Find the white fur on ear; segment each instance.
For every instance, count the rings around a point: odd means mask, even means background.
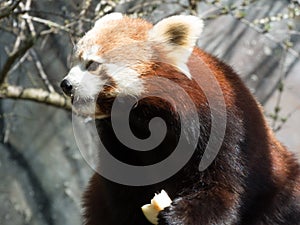
[[[179,16],[174,16],[164,19],[156,24],[149,32],[148,40],[151,41],[163,44],[164,49],[167,53],[168,57],[175,66],[190,78],[191,78],[190,73],[186,64],[188,59],[192,52],[197,40],[202,32],[203,28],[203,21],[199,18],[195,16],[177,15]]]
[[[122,13],[114,12],[116,13],[112,13],[105,15],[96,21],[94,27],[97,27],[108,21],[114,20],[118,20],[123,18],[123,17]]]

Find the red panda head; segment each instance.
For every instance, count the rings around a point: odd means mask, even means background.
[[[64,92],[78,102],[77,111],[82,114],[91,116],[100,117],[107,114],[106,103],[112,102],[116,96],[130,96],[137,97],[147,90],[144,82],[145,76],[155,76],[155,66],[157,66],[157,62],[163,62],[170,65],[176,74],[180,73],[184,79],[191,78],[187,62],[191,54],[203,27],[203,21],[194,16],[173,16],[162,20],[155,25],[153,25],[141,19],[130,18],[119,13],[111,13],[99,19],[91,30],[87,32],[85,36],[80,39],[75,48],[74,61],[74,65],[70,70],[68,74],[62,81],[61,86]]]

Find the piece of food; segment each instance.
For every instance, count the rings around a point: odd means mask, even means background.
[[[146,218],[153,224],[158,224],[158,220],[157,217],[159,212],[170,205],[172,201],[168,195],[163,189],[161,192],[162,193],[156,194],[153,198],[152,197],[151,204],[147,204],[143,206],[142,205],[142,210]]]

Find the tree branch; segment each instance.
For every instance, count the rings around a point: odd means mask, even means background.
[[[18,86],[14,86],[6,84],[7,85],[3,85],[0,89],[0,98],[7,98],[14,99],[27,100],[34,101],[39,103],[43,103],[49,105],[67,110],[71,110],[71,103],[69,99],[61,95],[56,92],[51,93],[42,89],[34,88],[25,88]]]
[[[17,50],[17,51],[12,52],[7,59],[1,71],[0,72],[0,84],[3,84],[5,81],[8,73],[14,63],[18,58],[22,56],[33,46],[35,41],[34,40],[33,38],[29,38],[25,40]]]
[[[21,1],[22,0],[18,0],[6,8],[4,8],[4,9],[0,11],[0,19],[4,18],[10,15],[10,14],[13,10],[17,8],[17,7]]]
[[[300,54],[285,42],[279,42],[266,30],[257,26],[258,22],[252,22],[245,19],[243,14],[237,13],[238,11],[238,6],[231,6],[231,7],[222,5],[219,0],[215,0],[212,2],[205,0],[204,2],[207,4],[211,5],[219,10],[219,15],[230,15],[235,19],[241,22],[258,33],[263,35],[271,41],[277,44],[283,49],[284,49],[292,55],[297,58],[300,58]],[[249,6],[251,2],[252,3],[257,1],[258,0],[254,0],[250,1],[246,1],[245,0],[241,7]],[[292,18],[299,15],[299,10],[294,10],[296,11],[292,14],[294,15],[289,18]],[[209,17],[204,18],[209,20]],[[262,20],[266,20],[265,18]],[[216,16],[215,14],[214,17]]]
[[[48,26],[49,27],[53,27],[58,29],[61,30],[65,31],[69,33],[71,32],[71,30],[67,28],[67,27],[54,22],[50,20],[45,19],[33,16],[28,15],[24,14],[26,15],[22,15],[21,18],[25,19],[29,19],[35,22],[43,24]]]
[[[50,82],[46,73],[43,68],[42,64],[38,57],[37,53],[32,49],[31,48],[30,52],[36,67],[39,72],[39,74],[44,83],[48,90],[48,91],[52,93],[56,91],[55,90],[51,83]]]

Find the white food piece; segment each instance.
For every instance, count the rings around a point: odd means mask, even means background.
[[[152,206],[154,205],[149,204],[145,204],[147,205],[142,206],[142,210],[144,214],[148,221],[152,223],[153,224],[158,224],[158,218],[157,220],[158,211]]]
[[[143,206],[142,205],[142,210],[146,218],[153,224],[158,224],[158,219],[157,217],[159,212],[165,208],[171,205],[172,200],[170,198],[167,193],[163,190],[158,194],[155,194],[151,201],[151,204],[147,204]]]

